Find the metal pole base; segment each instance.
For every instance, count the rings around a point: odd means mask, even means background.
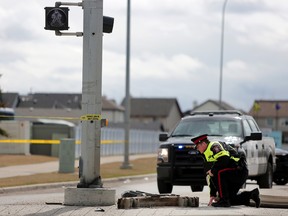
[[[133,165],[129,163],[125,163],[125,161],[120,168],[121,169],[132,169],[133,167]]]
[[[80,183],[77,184],[77,188],[102,188],[103,186],[103,184],[101,180],[101,177],[96,178],[94,181],[90,182],[92,183],[81,182],[80,180]]]

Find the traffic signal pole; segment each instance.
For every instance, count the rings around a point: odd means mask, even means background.
[[[108,17],[103,17],[103,0],[84,0],[78,3],[60,2],[56,2],[54,7],[45,7],[45,29],[55,31],[56,36],[83,36],[83,60],[82,93],[82,104],[81,129],[81,154],[79,166],[79,173],[80,181],[77,185],[77,188],[65,188],[64,195],[64,205],[98,206],[115,205],[115,197],[116,193],[115,189],[103,188],[100,172],[100,153],[101,131],[102,121],[101,117],[102,105],[102,43],[103,33],[111,33],[113,28],[114,18]],[[68,20],[68,14],[69,8],[65,7],[60,7],[61,5],[82,6],[83,11],[83,32],[61,32],[69,29]]]
[[[82,163],[80,181],[77,187],[102,187],[102,184],[100,174],[100,152],[101,130],[101,122],[100,122],[102,106],[102,44],[103,32],[102,34],[103,26],[103,0],[84,0],[83,3],[84,16],[83,43],[83,66],[82,89],[82,115],[84,118],[81,123],[82,130],[81,143],[81,159]],[[85,115],[95,115],[94,119],[85,120]]]

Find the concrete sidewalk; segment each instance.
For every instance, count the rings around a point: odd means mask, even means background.
[[[55,172],[59,171],[59,161],[54,161],[52,162],[48,162],[36,164],[23,165],[13,166],[4,167],[0,168],[0,178],[5,178],[17,176],[23,176],[36,174],[41,173],[48,173]],[[125,160],[123,156],[117,156],[119,155],[115,156],[102,156],[101,159],[101,164],[117,162],[121,162]],[[133,160],[143,158],[147,158],[156,157],[156,154],[143,154],[139,155],[130,155],[128,159]],[[80,161],[76,160],[75,163],[75,167],[78,167]]]
[[[0,216],[16,215],[23,216],[23,215],[30,216],[49,216],[53,215],[62,216],[92,216],[96,215],[107,216],[151,216],[176,216],[174,215],[183,216],[198,216],[202,215],[217,216],[229,216],[233,215],[242,216],[269,216],[273,215],[282,216],[288,216],[287,206],[279,208],[279,206],[266,206],[268,196],[270,203],[277,199],[283,202],[287,197],[288,187],[282,187],[273,191],[270,189],[260,190],[262,203],[260,208],[244,206],[233,206],[229,208],[216,208],[207,206],[207,203],[209,195],[208,189],[202,192],[192,193],[190,197],[200,197],[200,203],[199,207],[172,207],[166,206],[145,208],[121,209],[117,209],[117,204],[109,206],[66,206],[62,204],[63,202],[64,195],[61,189],[57,189],[57,192],[48,193],[42,190],[32,193],[17,193],[16,195],[12,193],[6,194],[2,194],[0,197]],[[118,195],[120,189],[117,187]],[[134,182],[133,178],[131,178],[131,182]],[[117,195],[116,199],[121,197]],[[266,196],[266,193],[271,195]],[[249,185],[253,187],[255,185]]]

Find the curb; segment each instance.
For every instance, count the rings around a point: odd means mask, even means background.
[[[78,181],[73,181],[69,182],[61,182],[53,183],[37,184],[33,185],[17,186],[12,187],[0,188],[0,194],[4,194],[16,192],[22,192],[36,190],[51,189],[55,188],[68,187],[76,187],[76,185],[80,182]],[[146,175],[126,176],[114,178],[111,178],[103,179],[103,183],[107,182],[111,183],[121,181],[126,181],[130,179],[137,180],[145,178],[154,177],[156,177],[156,174],[146,174]]]
[[[260,207],[273,208],[288,208],[288,197],[286,196],[268,195],[260,195],[261,202]]]

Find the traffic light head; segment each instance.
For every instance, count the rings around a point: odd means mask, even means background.
[[[44,29],[49,30],[59,31],[62,30],[68,30],[69,28],[68,24],[69,16],[68,17],[69,8],[67,7],[59,7],[55,6],[57,7],[45,7],[45,25]],[[103,33],[111,33],[113,29],[114,22],[114,18],[105,16],[103,16]]]
[[[68,14],[69,8],[67,7],[45,7],[45,29],[48,30],[59,30],[57,31],[63,30],[67,30],[69,29],[68,22]]]
[[[103,16],[103,32],[106,33],[112,33],[114,22],[114,18],[105,16]]]

